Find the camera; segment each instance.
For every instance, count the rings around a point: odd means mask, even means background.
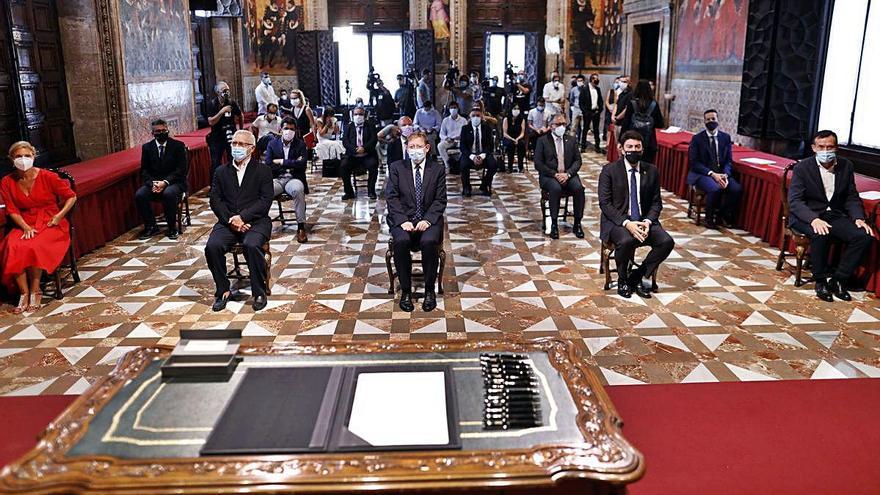
[[[454,60],[449,60],[449,67],[445,75],[443,83],[443,88],[448,90],[452,90],[456,87],[460,74],[460,70],[456,65]]]
[[[378,85],[380,81],[381,83],[381,78],[380,74],[376,73],[374,68],[371,66],[368,74],[366,87],[371,91],[378,91]]]

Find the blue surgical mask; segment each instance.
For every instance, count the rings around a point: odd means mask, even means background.
[[[247,149],[245,147],[233,146],[231,149],[231,154],[234,160],[239,161],[239,162],[245,159],[248,155]]]
[[[820,151],[816,152],[816,157],[820,163],[828,163],[833,162],[836,158],[836,151]]]
[[[536,109],[540,112],[542,112],[544,110],[544,106],[543,105],[540,105],[536,106]]]
[[[426,154],[425,150],[420,148],[414,149],[408,149],[409,156],[413,162],[417,163],[421,163],[425,158]]]
[[[482,121],[481,117],[478,117],[474,116],[470,118],[470,121],[473,127],[479,126]]]
[[[459,110],[456,108],[451,108],[449,111],[451,116],[454,118],[456,118]]]

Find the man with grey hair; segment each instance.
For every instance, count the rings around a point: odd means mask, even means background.
[[[237,128],[242,129],[244,125],[242,112],[238,104],[230,98],[229,84],[220,80],[214,87],[216,95],[208,104],[208,123],[211,127],[211,131],[206,138],[211,157],[211,178],[219,166],[225,162],[224,158],[231,155],[230,145],[233,134]]]
[[[219,167],[214,176],[210,196],[210,205],[218,220],[211,232],[205,247],[206,260],[215,283],[215,298],[212,311],[220,311],[224,309],[232,294],[227,272],[226,255],[236,243],[241,243],[248,268],[253,299],[252,307],[256,312],[266,307],[267,301],[269,268],[265,262],[263,247],[271,235],[271,222],[269,214],[274,194],[271,168],[261,162],[255,154],[256,141],[252,132],[240,130],[233,135],[231,146],[232,163]]]

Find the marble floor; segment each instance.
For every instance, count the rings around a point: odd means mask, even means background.
[[[777,250],[740,230],[707,231],[686,218],[686,202],[664,192],[663,224],[675,239],[677,247],[658,275],[660,291],[653,299],[624,299],[602,288],[604,276],[598,274],[599,252],[596,182],[604,157],[588,152],[580,175],[587,189],[586,238],[578,241],[563,223],[559,241],[541,235],[538,183],[533,172],[497,176],[493,198],[461,198],[458,178],[450,175],[445,248],[448,254],[444,283],[446,290],[434,312],[401,313],[389,293],[385,261],[388,235],[382,200],[341,203],[341,180],[311,175],[308,205],[311,227],[309,244],[296,244],[293,229],[277,226],[272,239],[274,288],[267,308],[255,315],[248,301],[232,302],[222,313],[211,312],[213,285],[202,253],[214,218],[203,193],[192,198],[193,224],[179,240],[138,241],[136,229],[80,260],[82,282],[69,290],[63,301],[51,301],[33,314],[14,316],[9,305],[0,306],[0,395],[80,394],[97,378],[109,372],[118,358],[134,347],[176,343],[181,328],[242,328],[246,343],[470,339],[557,336],[579,342],[590,366],[609,384],[667,383],[860,377],[880,377],[880,306],[871,294],[855,293],[853,303],[823,303],[814,297],[811,286],[795,289],[792,274],[774,270]]]

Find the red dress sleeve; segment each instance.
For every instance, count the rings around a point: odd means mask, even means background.
[[[64,201],[76,196],[75,192],[71,188],[69,182],[55,173],[47,170],[46,175],[48,177],[53,193],[59,198]]]
[[[15,194],[12,187],[18,187],[12,175],[8,175],[0,181],[0,193],[4,202],[5,202],[7,215],[12,214],[16,214],[21,215],[20,211],[15,203]]]

